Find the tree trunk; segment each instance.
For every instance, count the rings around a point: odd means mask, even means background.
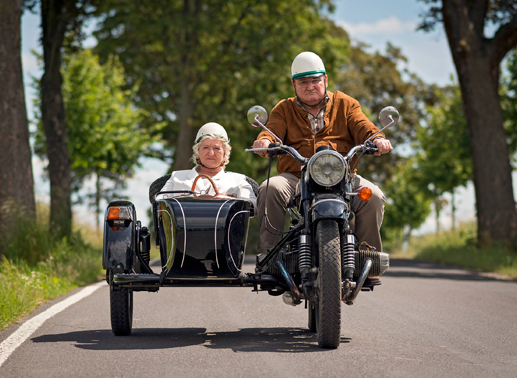
[[[192,147],[195,137],[194,128],[190,125],[193,113],[194,106],[193,103],[193,92],[188,79],[184,75],[181,79],[180,87],[181,95],[181,109],[179,113],[178,122],[180,127],[176,150],[174,154],[174,161],[173,170],[179,170],[190,169],[192,166],[190,159],[192,155]]]
[[[190,159],[192,155],[192,147],[195,136],[195,131],[191,124],[192,117],[194,113],[194,95],[196,78],[193,78],[191,74],[191,67],[196,63],[192,61],[192,54],[199,42],[199,32],[196,26],[199,22],[199,17],[202,6],[202,0],[183,0],[183,8],[182,13],[185,20],[189,20],[187,29],[182,33],[176,36],[178,44],[183,45],[183,51],[181,60],[182,72],[180,83],[180,94],[181,100],[178,121],[180,128],[174,156],[173,170],[190,169],[192,166]]]
[[[500,46],[493,40],[485,39],[483,33],[486,1],[473,2],[466,0],[443,0],[443,20],[454,62],[458,75],[463,98],[464,109],[467,120],[472,157],[474,182],[475,187],[478,230],[478,242],[485,244],[495,240],[506,240],[516,235],[517,227],[517,215],[514,201],[508,148],[503,123],[503,118],[498,91],[499,79],[499,65],[502,58]]]
[[[49,162],[50,193],[51,201],[50,208],[51,212],[50,217],[51,225],[59,237],[68,237],[71,233],[72,216],[71,201],[71,180],[70,165],[67,147],[67,132],[61,88],[62,84],[62,77],[60,71],[62,61],[61,54],[66,27],[66,6],[73,6],[65,0],[42,0],[42,38],[44,62],[44,72],[41,82],[41,91],[42,121],[45,129],[47,154]]]
[[[435,205],[435,214],[436,230],[436,234],[440,234],[441,229],[440,226],[440,215],[442,207],[442,201],[440,197],[436,197],[434,205]]]
[[[101,195],[102,189],[101,184],[100,169],[97,169],[96,174],[96,183],[95,200],[95,204],[96,226],[96,230],[100,232],[100,219],[101,211],[100,207]]]
[[[26,112],[22,71],[20,26],[22,13],[20,0],[0,0],[0,81],[1,85],[0,96],[0,183],[0,230],[3,238],[7,237],[12,231],[6,232],[12,219],[9,215],[9,210],[13,210],[22,205],[28,216],[33,217],[35,213],[35,204],[33,188],[33,179],[28,124]],[[12,209],[10,205],[17,206]]]
[[[456,214],[455,197],[454,188],[451,192],[451,216],[452,230],[455,231],[456,227],[455,212]]]

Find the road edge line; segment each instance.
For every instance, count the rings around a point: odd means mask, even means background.
[[[106,285],[105,281],[100,281],[100,282],[87,286],[79,292],[52,306],[43,312],[25,322],[12,334],[0,344],[0,367],[16,349],[18,347],[38,329],[44,322],[65,309],[92,294],[98,289]]]

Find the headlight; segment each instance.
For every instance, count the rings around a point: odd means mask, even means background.
[[[342,156],[337,152],[330,150],[324,150],[314,155],[309,162],[308,169],[310,177],[319,185],[327,187],[333,186],[339,183],[344,177],[346,170],[346,164]]]

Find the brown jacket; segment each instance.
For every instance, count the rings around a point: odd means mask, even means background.
[[[324,117],[325,126],[315,135],[312,131],[307,114],[297,103],[294,97],[279,102],[271,112],[267,127],[282,140],[284,144],[293,147],[304,157],[311,157],[319,146],[329,145],[344,156],[355,146],[362,143],[379,130],[364,114],[358,101],[339,91],[333,92],[328,92],[329,100],[326,106]],[[282,173],[292,173],[300,177],[301,173],[300,166],[293,158],[287,155],[280,155],[277,165],[277,172]],[[273,142],[277,141],[266,131],[262,131],[256,139],[267,139]],[[384,137],[384,133],[379,133],[379,137]],[[354,167],[355,158],[350,166]]]

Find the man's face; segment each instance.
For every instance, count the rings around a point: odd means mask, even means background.
[[[302,102],[307,104],[310,106],[315,106],[324,98],[327,80],[327,75],[323,75],[319,77],[312,77],[296,79],[292,81],[294,90],[296,94]]]

